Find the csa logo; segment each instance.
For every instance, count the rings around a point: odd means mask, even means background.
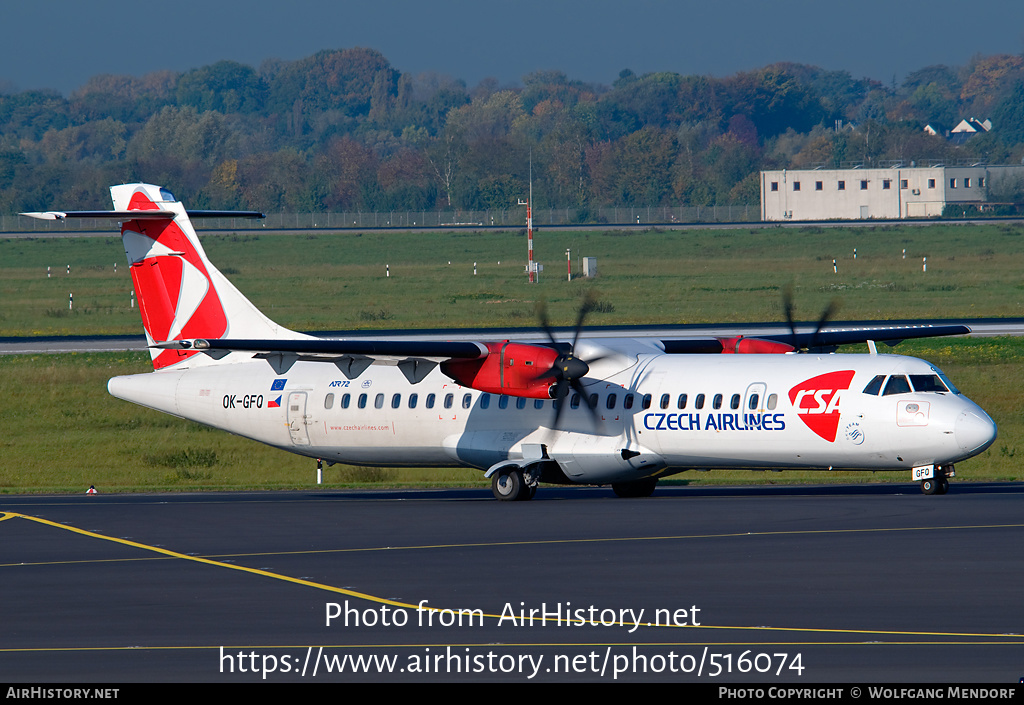
[[[841,392],[848,390],[855,371],[846,370],[823,374],[807,380],[794,386],[789,392],[789,398],[799,417],[814,433],[829,442],[835,442],[840,416]]]

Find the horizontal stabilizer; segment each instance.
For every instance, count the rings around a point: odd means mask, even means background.
[[[178,214],[174,211],[158,210],[130,210],[128,211],[71,211],[25,212],[20,215],[43,220],[62,220],[72,218],[112,219],[120,221],[131,220],[147,220],[172,219]],[[262,219],[266,217],[263,213],[256,211],[242,211],[188,210],[187,215],[191,218],[224,218],[233,217]]]

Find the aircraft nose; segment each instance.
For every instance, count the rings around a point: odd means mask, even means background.
[[[955,422],[954,435],[959,446],[966,452],[973,454],[979,453],[994,442],[997,432],[996,425],[988,415],[983,412],[969,410],[961,413]]]

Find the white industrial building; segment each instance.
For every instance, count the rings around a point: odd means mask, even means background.
[[[892,219],[940,216],[947,204],[956,203],[979,205],[990,202],[989,193],[1005,179],[1024,179],[1024,166],[948,166],[793,170],[761,171],[761,217],[763,221],[857,219]]]

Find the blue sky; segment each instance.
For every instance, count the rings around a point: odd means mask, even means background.
[[[1024,1],[994,0],[981,4],[936,0],[926,3],[874,0],[843,3],[809,0],[677,0],[432,0],[381,0],[356,2],[319,0],[175,1],[169,2],[43,0],[39,2],[4,3],[0,13],[5,38],[0,44],[0,86],[8,89],[52,88],[67,94],[98,73],[141,75],[160,68],[182,71],[228,58],[257,67],[265,58],[297,59],[322,49],[362,46],[378,49],[403,73],[436,72],[464,80],[471,87],[487,76],[512,84],[533,70],[559,69],[573,79],[610,84],[624,67],[639,73],[658,71],[724,76],[779,61],[808,63],[890,83],[931,64],[965,65],[974,54],[1021,53],[1024,48]]]

